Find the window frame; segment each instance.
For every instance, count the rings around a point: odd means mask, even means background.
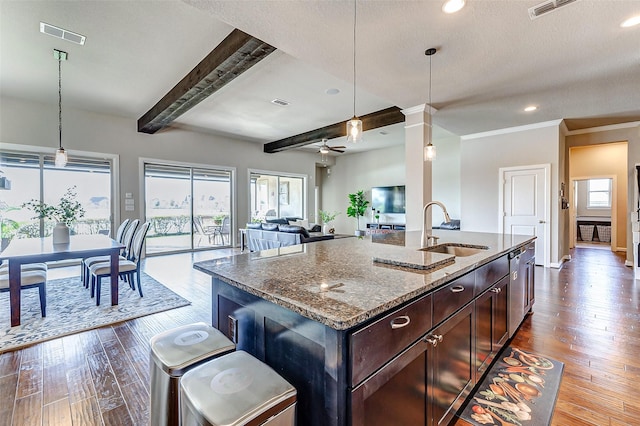
[[[594,178],[587,180],[587,199],[586,208],[594,210],[599,209],[611,209],[612,205],[612,178]],[[592,200],[592,194],[606,194],[607,198],[607,205],[599,204],[595,204]],[[592,184],[595,181],[608,181],[608,190],[598,189],[591,189]]]

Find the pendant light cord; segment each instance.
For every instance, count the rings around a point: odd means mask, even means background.
[[[62,53],[58,53],[58,59],[59,67],[58,65],[59,83],[59,89],[58,94],[59,100],[58,104],[59,108],[59,148],[62,149],[62,114],[61,91],[61,64],[62,60],[61,57]]]
[[[354,0],[354,15],[353,38],[353,86],[354,84],[353,91],[353,116],[356,117],[356,36],[357,14],[357,0]]]

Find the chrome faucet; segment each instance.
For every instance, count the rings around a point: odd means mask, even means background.
[[[422,227],[421,248],[431,247],[437,243],[438,237],[431,235],[427,232],[433,229],[431,224],[427,225],[426,221],[428,208],[433,205],[438,205],[442,209],[444,217],[445,223],[451,222],[451,219],[445,207],[441,202],[437,201],[431,201],[424,206],[423,210]]]

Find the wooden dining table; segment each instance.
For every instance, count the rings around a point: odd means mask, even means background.
[[[52,238],[35,238],[13,239],[6,248],[0,254],[0,261],[8,261],[9,267],[11,327],[20,325],[21,302],[21,265],[25,264],[72,259],[82,259],[90,257],[108,255],[111,263],[111,305],[118,305],[119,254],[124,245],[117,241],[104,235],[72,235],[68,244],[53,244]]]

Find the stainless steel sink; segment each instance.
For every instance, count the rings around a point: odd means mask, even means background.
[[[434,252],[438,253],[449,254],[459,257],[464,257],[474,255],[490,248],[486,246],[474,245],[465,245],[453,243],[443,243],[430,247],[422,248],[419,250],[423,251]]]

